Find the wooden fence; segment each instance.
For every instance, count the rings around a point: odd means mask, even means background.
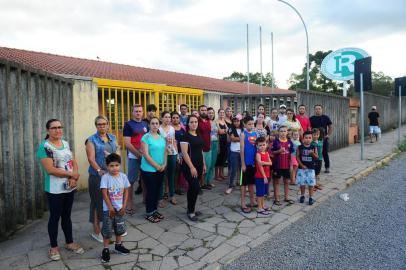
[[[365,92],[364,95],[364,100],[365,116],[364,135],[367,136],[369,132],[369,125],[368,114],[371,110],[371,106],[377,106],[377,110],[380,114],[379,121],[382,131],[386,131],[393,128],[397,128],[398,124],[398,118],[399,98],[394,96],[388,97],[383,96],[371,93]],[[406,97],[402,97],[402,123],[406,123]]]
[[[0,239],[4,239],[10,233],[16,230],[21,225],[27,224],[31,220],[41,217],[46,208],[44,192],[43,177],[36,156],[36,149],[40,142],[45,136],[45,125],[47,120],[51,118],[61,119],[65,128],[65,136],[73,147],[73,123],[72,82],[67,79],[39,71],[0,59],[0,91],[1,95],[0,104],[0,208]]]
[[[319,104],[323,106],[323,113],[329,116],[333,124],[333,133],[330,139],[330,150],[333,150],[345,147],[349,145],[349,121],[350,117],[349,102],[349,98],[339,96],[332,94],[313,91],[301,90],[297,90],[297,105],[303,104],[306,106],[308,115],[314,115],[314,105]]]

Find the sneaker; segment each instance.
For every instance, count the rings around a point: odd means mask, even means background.
[[[127,236],[128,232],[127,234],[127,231],[126,231],[120,236],[123,237]]]
[[[122,242],[121,244],[116,244],[115,247],[115,251],[120,254],[123,255],[128,255],[130,252],[130,250],[129,250],[123,246]]]
[[[330,172],[329,168],[326,168],[325,171],[325,173],[330,173]]]
[[[101,258],[101,262],[104,263],[106,263],[110,261],[110,255],[109,248],[104,248],[102,252]]]
[[[309,205],[313,205],[314,203],[314,199],[310,197],[309,200]]]
[[[95,234],[93,231],[91,234],[90,232],[90,236],[95,240],[98,242],[103,243],[103,238],[99,232],[99,234]]]
[[[225,194],[231,194],[233,190],[232,188],[228,188],[225,192]]]
[[[299,201],[300,203],[304,203],[305,199],[305,196],[301,196]],[[309,198],[309,200],[310,200],[310,199]]]
[[[137,190],[136,189],[135,194],[140,195],[138,194],[142,194],[142,188],[141,184],[139,184]]]
[[[200,188],[203,189],[210,190],[213,188],[209,185],[204,185]]]

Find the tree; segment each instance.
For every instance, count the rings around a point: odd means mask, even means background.
[[[309,72],[310,82],[309,88],[314,91],[329,92],[338,94],[342,94],[342,89],[340,88],[338,83],[324,76],[321,72],[321,64],[324,58],[333,51],[330,51],[325,52],[321,51],[317,51],[314,55],[312,54],[309,55],[309,64],[310,68]],[[297,74],[293,73],[289,80],[289,89],[306,89],[306,62],[301,74]]]
[[[230,76],[222,78],[225,80],[240,82],[247,82],[247,75],[241,72],[234,71]],[[272,75],[269,71],[268,73],[262,75],[262,82],[263,86],[267,86],[272,87]],[[260,85],[261,75],[259,72],[253,73],[250,72],[250,83]],[[277,87],[276,83],[275,82],[275,87]]]
[[[381,71],[377,72],[372,71],[371,73],[372,85],[372,89],[370,92],[381,95],[386,96],[390,96],[394,90],[394,81],[391,77],[386,75],[382,72]],[[349,93],[353,93],[350,96],[355,92],[354,83],[352,80],[350,85],[349,92]]]

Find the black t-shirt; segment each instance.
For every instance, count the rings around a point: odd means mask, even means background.
[[[313,115],[315,116],[311,116],[309,120],[310,120],[310,124],[312,128],[321,128],[322,134],[320,135],[324,136],[324,134],[327,134],[327,127],[330,125],[332,125],[332,123],[330,119],[327,115],[323,115],[319,116]]]
[[[191,160],[194,166],[197,170],[199,175],[201,175],[203,171],[203,154],[202,154],[204,142],[202,138],[199,136],[194,136],[187,132],[181,139],[180,144],[184,143],[188,144],[188,152]],[[185,161],[184,163],[183,161],[182,166],[187,169],[189,168]]]
[[[310,151],[313,150],[313,152],[316,152],[316,149],[314,145],[309,145],[311,146],[307,147],[302,144],[298,147],[300,162],[308,168],[306,169],[314,169],[315,167],[315,159],[310,155]]]
[[[379,113],[375,111],[371,111],[371,113],[370,111],[368,115],[369,121],[369,125],[372,126],[379,126],[378,117],[379,119]]]

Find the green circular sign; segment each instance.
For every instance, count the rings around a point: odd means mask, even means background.
[[[354,64],[355,60],[361,59],[369,56],[367,52],[361,49],[357,48],[341,48],[327,55],[323,60],[321,67],[321,71],[323,75],[330,79],[335,80],[342,80],[340,81],[349,80],[354,80]]]

